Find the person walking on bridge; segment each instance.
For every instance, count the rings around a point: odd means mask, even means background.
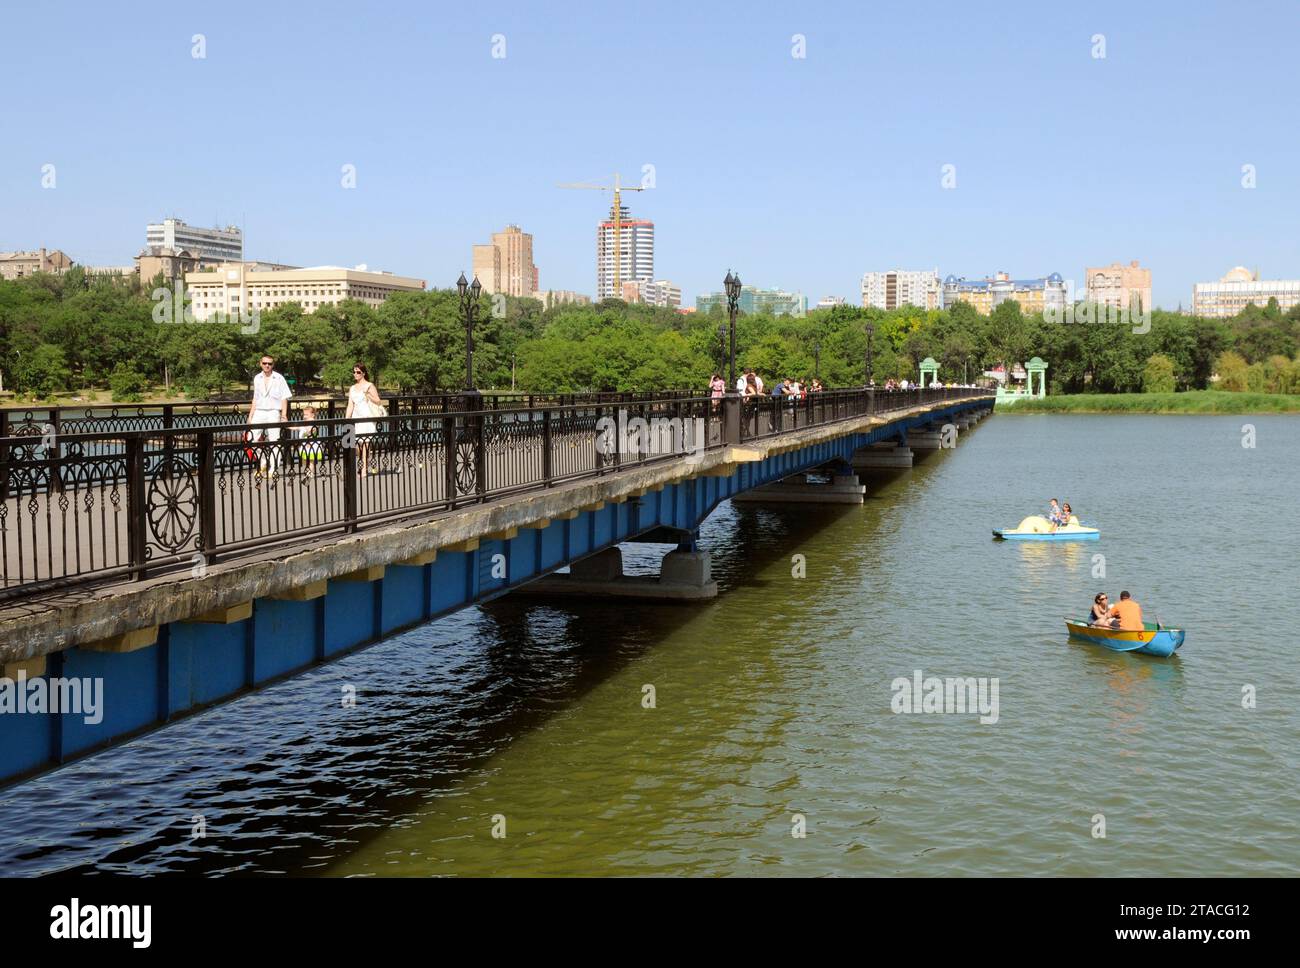
[[[247,421],[251,429],[257,425],[283,423],[288,421],[288,402],[293,394],[284,377],[274,370],[274,358],[268,354],[261,356],[260,371],[253,379],[253,391]],[[271,446],[263,450],[259,463],[259,474],[265,474],[269,468],[272,479],[277,475],[280,461],[279,447]],[[269,444],[276,444],[280,438],[280,427],[268,427],[262,430],[250,430],[251,441],[265,440]]]
[[[382,409],[382,401],[374,384],[369,381],[368,369],[364,363],[356,363],[353,369],[354,384],[348,391],[348,404],[345,416],[348,419],[387,416]],[[358,452],[358,475],[363,478],[367,475],[371,440],[376,433],[376,423],[369,421],[355,423],[354,430]]]

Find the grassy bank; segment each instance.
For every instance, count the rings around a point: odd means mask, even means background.
[[[1050,396],[999,408],[998,413],[1179,413],[1202,414],[1248,414],[1300,412],[1300,395],[1218,391],[1208,390],[1173,393],[1088,394]]]

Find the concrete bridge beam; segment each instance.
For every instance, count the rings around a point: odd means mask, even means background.
[[[855,471],[883,468],[910,468],[913,464],[914,452],[907,446],[900,446],[894,441],[874,444],[855,452],[852,461]]]

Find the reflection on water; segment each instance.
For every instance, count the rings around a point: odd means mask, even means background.
[[[0,795],[0,869],[9,874],[61,870],[430,874],[1295,874],[1300,863],[1297,814],[1297,673],[1284,648],[1292,622],[1282,609],[1259,609],[1260,589],[1297,588],[1296,522],[1271,512],[1300,471],[1295,419],[1255,417],[1265,447],[1243,452],[1234,418],[998,417],[982,425],[954,451],[925,456],[912,471],[873,479],[868,502],[853,508],[723,506],[703,530],[723,594],[714,602],[681,606],[506,600],[444,620]],[[1149,614],[1188,628],[1188,643],[1170,660],[1116,653],[1067,637],[1062,617],[1081,613],[1101,589],[1131,589]],[[893,715],[890,682],[914,675],[998,677],[1001,711],[994,727],[964,715]],[[1103,539],[1086,543],[994,542],[989,534],[1063,490]],[[1158,482],[1116,475],[1082,457],[1103,445],[1117,460],[1183,468]],[[666,547],[626,546],[629,572],[651,570]],[[1268,700],[1243,710],[1241,689],[1253,682]],[[339,708],[340,685],[358,686],[357,708]],[[207,817],[209,837],[189,838],[193,815]],[[1091,837],[1093,814],[1107,816],[1107,840]],[[791,577],[794,554],[806,558],[807,578]],[[793,815],[805,817],[807,837],[791,837]],[[1094,578],[1094,554],[1104,554],[1106,578]],[[491,836],[495,816],[504,818],[506,837]]]

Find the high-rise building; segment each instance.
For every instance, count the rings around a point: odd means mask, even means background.
[[[620,290],[622,282],[646,282],[654,279],[654,223],[648,220],[630,218],[628,206],[621,206],[620,219],[621,243],[619,253],[619,272]],[[611,204],[610,218],[598,224],[597,241],[597,301],[621,295],[614,285],[615,254],[614,209]]]
[[[191,298],[193,317],[202,321],[216,312],[226,315],[242,315],[271,309],[286,303],[296,303],[308,312],[349,299],[361,301],[376,307],[396,292],[420,291],[425,288],[425,280],[396,276],[388,272],[370,270],[363,266],[351,269],[330,266],[298,269],[265,267],[260,263],[222,263],[209,271],[187,272],[184,277],[186,293]]]
[[[530,296],[537,290],[539,273],[533,261],[533,235],[523,232],[518,225],[508,225],[503,232],[494,233],[490,243],[473,246],[472,258],[474,274],[487,293],[502,293],[515,297]]]
[[[930,271],[915,271],[893,270],[881,272],[865,272],[862,278],[862,306],[892,310],[904,305],[910,305],[925,309],[940,309],[941,290],[939,274],[937,269]]]
[[[1006,272],[999,272],[993,277],[970,281],[950,275],[945,278],[943,286],[944,308],[950,308],[959,301],[968,302],[982,315],[989,315],[996,306],[1008,299],[1016,300],[1025,314],[1041,313],[1053,307],[1064,311],[1068,287],[1058,272],[1038,279],[1012,280]]]
[[[33,275],[38,272],[60,275],[73,265],[72,259],[60,250],[48,251],[43,247],[38,250],[30,251],[0,252],[0,278],[12,280]]]
[[[501,250],[491,242],[486,244],[473,244],[472,249],[472,278],[477,278],[484,291],[490,293],[502,292],[505,288],[501,254]]]
[[[1152,308],[1151,274],[1149,269],[1140,267],[1136,259],[1126,266],[1117,262],[1105,267],[1086,268],[1086,301],[1126,309],[1130,308],[1148,310]]]
[[[1300,303],[1300,280],[1261,280],[1257,274],[1239,265],[1231,270],[1217,282],[1195,283],[1193,293],[1193,315],[1222,318],[1236,316],[1250,303],[1264,309],[1271,297],[1276,299],[1283,313]]]
[[[192,226],[177,218],[167,218],[160,223],[148,224],[146,234],[146,247],[166,247],[174,251],[187,250],[195,256],[208,261],[228,261],[237,262],[243,260],[243,235],[241,229],[233,225],[222,228],[205,229]]]
[[[801,293],[793,293],[778,289],[766,290],[743,284],[737,303],[738,310],[747,314],[768,313],[775,315],[805,316],[807,311],[807,297]],[[696,302],[697,312],[708,313],[716,306],[720,306],[725,310],[727,305],[726,296],[722,291],[698,296]]]

